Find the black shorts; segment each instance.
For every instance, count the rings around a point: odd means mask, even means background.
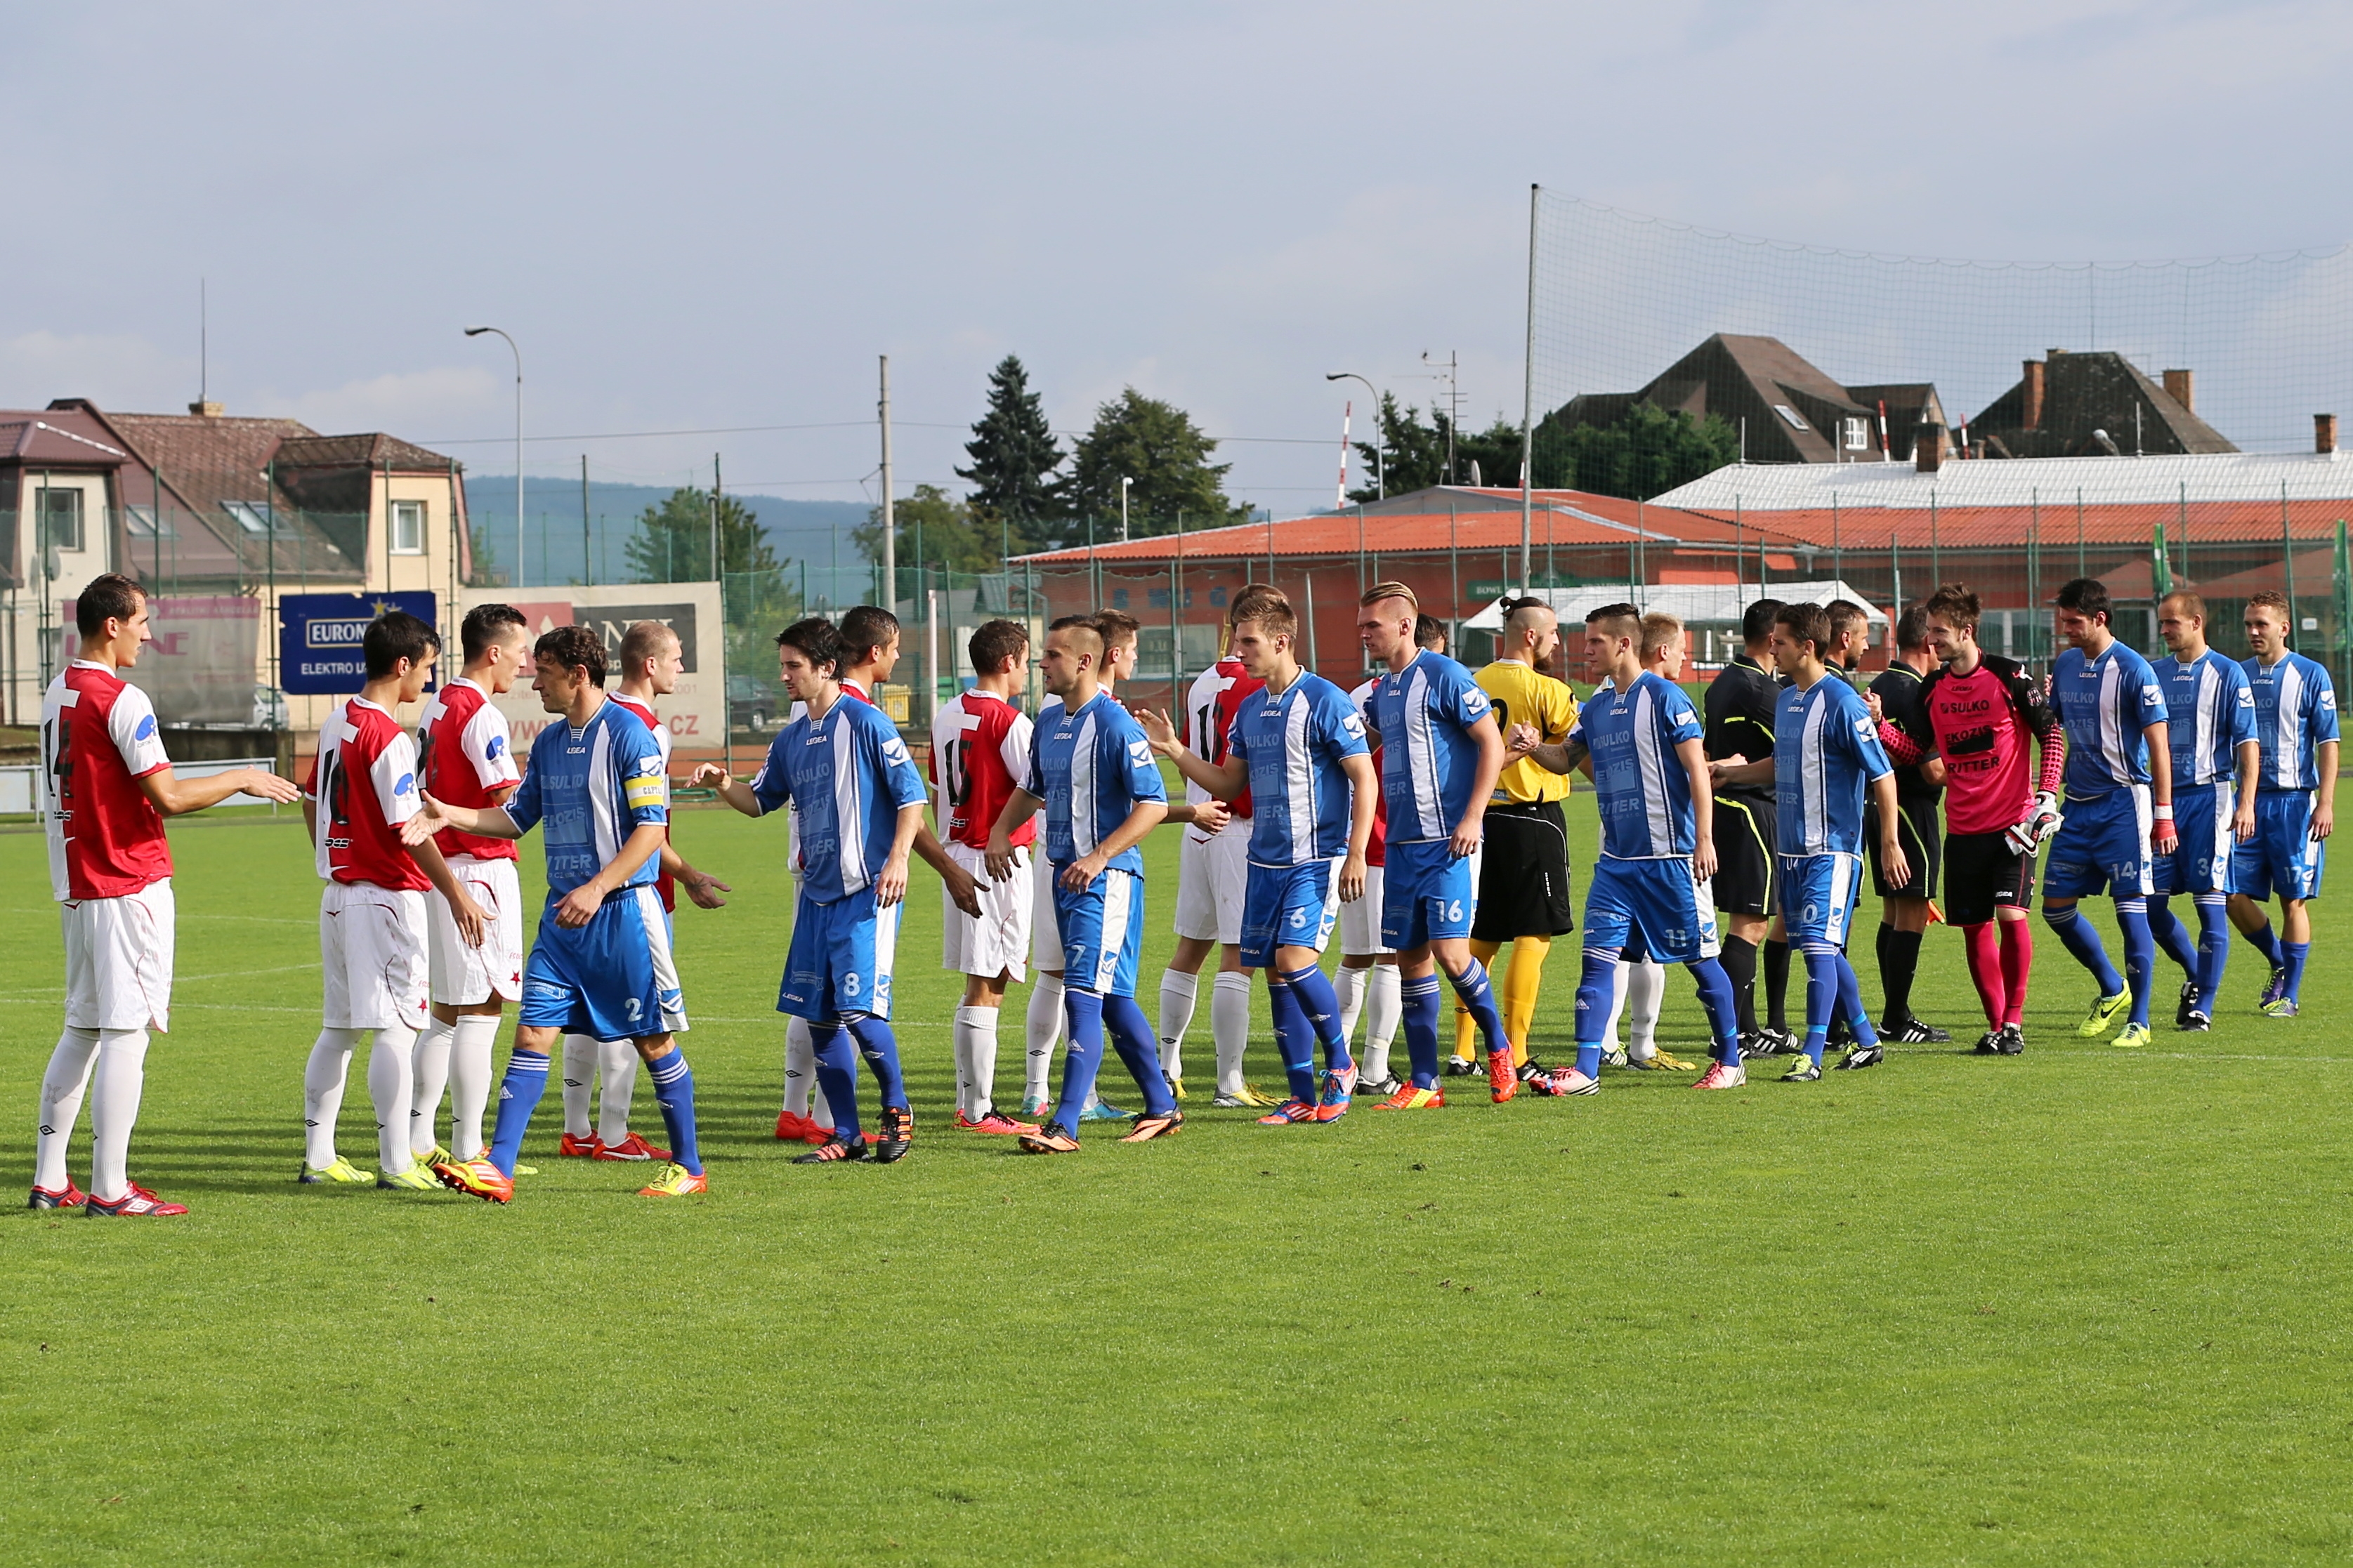
[[[2026,910],[2031,906],[2035,857],[2013,853],[2006,833],[1948,835],[1946,919],[1956,927],[1980,924],[1995,919],[1998,906]]]
[[[1491,805],[1484,816],[1484,834],[1476,908],[1470,934],[1473,939],[1500,944],[1524,935],[1557,936],[1574,930],[1564,813],[1558,803]]]
[[[1717,795],[1715,800],[1714,841],[1719,867],[1710,884],[1714,904],[1717,912],[1764,917],[1777,912],[1773,902],[1777,832],[1776,805]]]
[[[1892,897],[1935,899],[1941,853],[1938,812],[1934,801],[1899,799],[1899,839],[1908,862],[1909,880],[1899,886],[1891,886],[1883,875],[1880,862],[1878,813],[1875,802],[1866,805],[1864,840],[1875,892],[1882,900]]]

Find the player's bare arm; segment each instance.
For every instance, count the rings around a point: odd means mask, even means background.
[[[1348,847],[1340,873],[1339,890],[1342,902],[1354,903],[1363,897],[1368,875],[1369,841],[1377,806],[1377,773],[1367,752],[1340,758],[1340,766],[1352,786],[1351,825]]]
[[[2315,747],[2317,782],[2309,829],[2310,837],[2315,841],[2326,840],[2333,832],[2333,804],[2337,784],[2340,743],[2336,741],[2324,741]]]
[[[1060,878],[1061,886],[1072,891],[1083,891],[1103,873],[1109,861],[1134,846],[1165,818],[1168,808],[1164,801],[1140,800],[1113,833],[1098,844],[1096,850],[1067,866]],[[993,863],[998,834],[993,832],[990,856]]]
[[[1164,824],[1173,826],[1189,826],[1211,837],[1223,830],[1231,821],[1231,812],[1223,802],[1213,799],[1198,803],[1171,803]]]
[[[1524,757],[1554,773],[1567,774],[1582,769],[1590,776],[1589,752],[1583,740],[1570,740],[1550,744],[1542,741],[1542,733],[1535,725],[1515,722],[1506,746],[1510,755],[1514,760]]]
[[[484,940],[486,916],[456,879],[438,845],[429,837],[422,842],[406,846],[407,852],[448,905],[461,939],[470,947],[480,947]]]
[[[1482,716],[1464,731],[1479,748],[1468,805],[1451,838],[1450,852],[1457,858],[1466,858],[1476,851],[1483,838],[1483,816],[1507,757],[1504,741],[1491,710]]]
[[[1897,800],[1894,775],[1890,772],[1873,780],[1870,786],[1879,825],[1882,871],[1891,885],[1900,886],[1910,881],[1910,868],[1900,840],[1899,832],[1902,819]]]
[[[1678,742],[1675,752],[1687,775],[1694,822],[1694,876],[1703,882],[1715,877],[1719,860],[1713,841],[1713,789],[1710,780],[1711,765],[1704,755],[1704,740],[1696,737]]]
[[[697,765],[689,777],[689,788],[712,788],[721,800],[741,814],[754,818],[764,816],[765,810],[746,782],[734,778],[723,763],[706,762]]]
[[[2151,840],[2153,853],[2160,857],[2173,853],[2178,844],[2178,835],[2173,819],[2172,791],[2168,727],[2166,721],[2156,721],[2145,726],[2145,738],[2149,750],[2148,765],[2153,808]]]
[[[997,820],[992,826],[985,857],[986,865],[992,879],[1000,882],[1008,881],[1020,873],[1018,859],[1018,851],[1010,841],[1010,835],[1035,815],[1044,804],[1041,798],[1018,787],[1011,793]]]
[[[1775,780],[1775,762],[1769,755],[1760,762],[1748,762],[1737,754],[1708,764],[1711,783],[1716,787],[1771,784]]]
[[[940,876],[951,900],[962,912],[975,919],[982,918],[977,880],[952,858],[918,812],[912,850]]]
[[[2237,767],[2236,794],[2232,829],[2235,841],[2242,843],[2252,841],[2255,833],[2255,804],[2259,784],[2261,750],[2260,742],[2251,739],[2241,742],[2234,750]],[[2333,767],[2322,776],[2333,784]]]
[[[1222,764],[1213,764],[1193,752],[1179,741],[1168,714],[1146,710],[1135,714],[1155,753],[1170,760],[1185,778],[1223,798],[1236,795],[1249,782],[1246,760],[1230,757]]]
[[[470,808],[441,802],[428,793],[420,791],[421,810],[400,827],[402,843],[414,848],[447,826],[482,837],[517,840],[524,834],[502,807]]]
[[[169,767],[134,780],[159,813],[166,817],[208,808],[239,793],[250,794],[276,804],[290,804],[301,796],[301,786],[264,768],[240,768],[197,779],[179,780]],[[306,824],[311,819],[306,805]]]
[[[917,800],[899,808],[892,848],[883,867],[874,882],[878,907],[887,908],[900,903],[904,898],[909,872],[910,853],[923,826],[924,803]],[[976,916],[979,913],[976,898],[976,907],[965,912]],[[966,888],[977,885],[965,874]]]
[[[714,909],[724,907],[726,900],[716,895],[733,891],[732,887],[710,874],[697,869],[685,861],[667,841],[660,854],[660,868],[663,873],[673,878],[699,908]]]

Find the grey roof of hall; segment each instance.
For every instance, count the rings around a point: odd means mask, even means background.
[[[2079,495],[2086,504],[2170,503],[2184,498],[2190,501],[2353,500],[2353,459],[2339,454],[2232,452],[2143,457],[1947,460],[1936,473],[1918,473],[1912,463],[1874,461],[1845,464],[1731,464],[1652,499],[1653,505],[1722,513],[1825,509],[1833,504],[1855,508],[1928,508],[1932,494],[1941,507],[1974,507],[2073,504]]]

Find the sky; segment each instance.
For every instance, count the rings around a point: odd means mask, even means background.
[[[512,473],[513,362],[481,322],[509,331],[522,352],[526,469],[653,484],[704,480],[718,452],[729,488],[828,500],[874,495],[877,355],[891,356],[898,486],[948,485],[993,363],[1018,353],[1058,427],[1078,429],[1125,385],[1179,404],[1224,445],[1230,494],[1287,515],[1330,504],[1336,469],[1346,370],[1426,406],[1439,388],[1423,358],[1458,354],[1465,419],[1519,415],[1530,184],[1718,229],[1881,251],[1976,258],[2147,259],[2334,245],[2353,237],[2353,188],[2342,177],[2353,11],[2342,5],[1987,0],[1963,11],[1702,0],[1526,5],[1126,4],[318,6],[248,2],[230,8],[131,4],[24,12],[0,60],[17,232],[0,314],[0,405],[85,395],[110,408],[179,410],[205,387],[233,414],[290,414],[326,432],[381,428],[456,456],[476,473]]]

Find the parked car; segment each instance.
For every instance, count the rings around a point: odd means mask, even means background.
[[[790,710],[783,692],[775,683],[746,676],[732,676],[727,681],[730,727],[746,727],[756,732],[764,732],[776,726],[780,713]]]

